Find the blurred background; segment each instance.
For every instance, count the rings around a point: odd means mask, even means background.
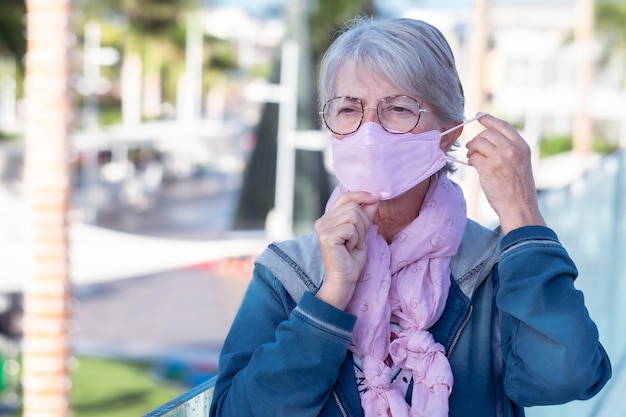
[[[219,349],[249,281],[255,256],[272,240],[282,240],[311,230],[335,183],[317,111],[316,70],[320,57],[344,22],[357,14],[421,18],[440,28],[453,47],[466,94],[466,118],[487,110],[517,127],[533,149],[535,176],[543,212],[580,268],[579,287],[614,365],[614,378],[594,400],[528,410],[530,416],[613,416],[623,414],[626,352],[626,196],[626,0],[307,0],[58,0],[0,0],[0,416],[141,416],[216,374]],[[460,167],[455,177],[466,193],[470,217],[493,227],[497,219],[485,201],[472,168]],[[460,142],[471,139],[472,124],[467,126]]]

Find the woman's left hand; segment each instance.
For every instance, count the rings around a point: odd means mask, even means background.
[[[528,225],[546,225],[539,209],[537,195],[532,170],[530,147],[514,128],[510,124],[486,113],[477,120],[486,128],[466,144],[468,160],[477,169],[481,186],[490,205],[495,211],[499,218],[502,231],[506,233],[516,228]]]

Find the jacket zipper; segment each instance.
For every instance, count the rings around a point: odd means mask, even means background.
[[[343,417],[348,417],[348,415],[343,404],[342,403],[335,389],[333,387],[332,392],[332,394],[335,401],[336,402]]]
[[[449,359],[464,329],[467,325],[472,314],[473,310],[473,306],[474,305],[470,304],[468,313],[467,314],[456,333],[454,337],[446,354],[446,358],[448,358]]]

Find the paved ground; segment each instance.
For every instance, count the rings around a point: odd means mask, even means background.
[[[205,362],[209,366],[215,365],[221,344],[231,324],[249,281],[252,263],[251,259],[233,259],[217,262],[123,280],[76,287],[76,297],[75,314],[76,326],[74,334],[75,352],[79,354],[135,358],[164,358]]]
[[[75,354],[147,359],[153,358],[203,362],[210,368],[215,367],[220,347],[239,305],[251,275],[252,264],[251,257],[266,245],[263,237],[255,234],[239,234],[228,231],[238,195],[228,187],[219,192],[203,192],[204,182],[168,190],[161,196],[155,209],[142,213],[118,211],[99,226],[76,224],[72,232],[72,276],[75,300],[71,329]],[[0,193],[0,259],[5,268],[0,277],[0,293],[20,292],[24,287],[27,241],[23,202],[9,193]]]

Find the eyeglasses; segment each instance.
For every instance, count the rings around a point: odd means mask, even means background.
[[[364,111],[369,108],[376,109],[379,122],[386,131],[395,134],[402,134],[412,131],[418,124],[422,113],[429,110],[422,109],[420,105],[414,98],[403,95],[396,95],[381,99],[376,107],[364,107],[359,99],[347,96],[336,97],[326,102],[320,114],[329,130],[337,135],[348,135],[358,130],[364,120]]]

